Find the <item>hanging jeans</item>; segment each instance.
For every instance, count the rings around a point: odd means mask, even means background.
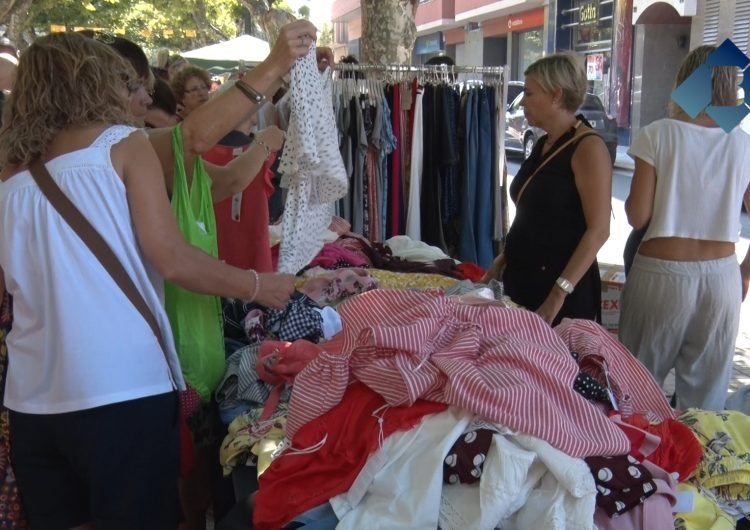
[[[477,124],[474,129],[478,129],[477,140],[476,210],[474,220],[476,244],[477,264],[486,269],[490,266],[494,258],[492,239],[493,234],[492,201],[494,196],[492,186],[492,154],[491,113],[487,90],[483,87],[476,90],[475,100],[477,105]]]
[[[459,248],[459,261],[478,263],[474,220],[476,216],[476,198],[478,158],[478,139],[476,94],[475,90],[469,90],[467,96],[465,118],[465,152],[464,175],[462,193],[461,230]]]

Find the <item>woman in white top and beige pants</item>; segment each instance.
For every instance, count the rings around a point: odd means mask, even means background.
[[[750,283],[750,252],[739,265],[734,250],[739,236],[741,203],[750,204],[750,136],[738,128],[727,134],[704,111],[693,119],[676,107],[669,118],[656,121],[643,128],[628,152],[637,161],[626,208],[629,222],[635,228],[649,226],[627,279],[621,303],[620,340],[650,371],[661,385],[669,371],[675,369],[675,388],[678,410],[693,407],[711,410],[723,410],[730,378],[741,304]],[[713,68],[713,105],[732,106],[736,104],[736,67]],[[691,52],[682,64],[676,80],[677,87],[713,53],[714,47],[702,46]]]

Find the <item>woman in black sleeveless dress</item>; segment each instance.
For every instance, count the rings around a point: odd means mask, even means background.
[[[524,162],[510,187],[510,195],[517,208],[515,217],[507,236],[504,251],[495,261],[486,278],[502,276],[506,293],[515,302],[536,312],[550,324],[555,325],[563,318],[582,318],[600,321],[601,289],[596,254],[608,238],[612,180],[611,160],[603,140],[594,133],[583,117],[574,114],[583,101],[587,84],[585,73],[574,55],[556,54],[538,60],[526,70],[525,94],[522,102],[527,122],[548,132],[539,141],[528,159]]]

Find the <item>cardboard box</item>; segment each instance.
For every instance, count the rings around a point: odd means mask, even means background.
[[[620,306],[620,298],[625,282],[625,275],[623,265],[599,263],[600,270],[602,297],[601,303],[602,325],[612,334],[617,335],[619,330]]]

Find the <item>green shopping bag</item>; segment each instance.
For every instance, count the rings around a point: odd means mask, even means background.
[[[165,303],[184,377],[188,384],[196,390],[204,400],[208,400],[222,378],[225,370],[223,319],[219,297],[193,293],[169,282],[165,282]],[[216,257],[218,253],[216,224],[211,192],[211,181],[200,157],[194,158],[192,186],[188,189],[183,157],[182,127],[178,125],[173,130],[172,140],[174,159],[173,192],[171,202],[173,211],[180,229],[187,242]]]

